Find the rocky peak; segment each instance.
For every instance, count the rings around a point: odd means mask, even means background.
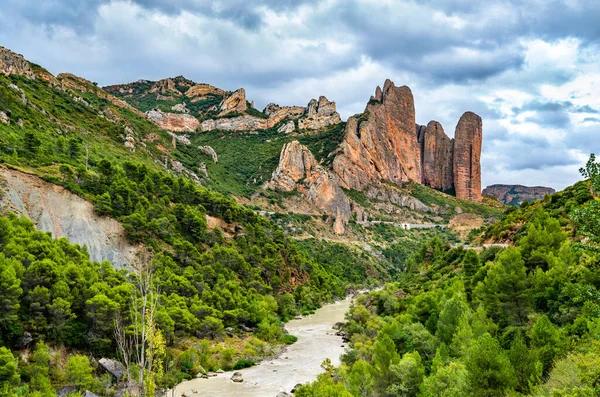
[[[456,197],[471,201],[481,202],[481,171],[480,162],[482,142],[482,118],[473,112],[466,112],[461,117],[456,127],[454,148],[453,171]]]
[[[242,113],[247,110],[247,105],[245,89],[241,88],[232,93],[232,94],[221,102],[219,106],[219,117],[233,112]]]
[[[174,80],[170,78],[168,78],[157,81],[149,91],[151,93],[159,93],[165,95],[170,94],[174,94],[178,95],[181,93],[177,90],[176,85]]]
[[[209,95],[221,96],[225,96],[226,92],[223,90],[208,84],[202,83],[200,84],[196,84],[192,86],[186,91],[185,95],[194,101],[194,99],[198,100]]]
[[[341,119],[338,112],[336,110],[336,103],[328,100],[325,96],[320,96],[318,101],[315,99],[311,99],[307,106],[304,116],[298,121],[298,127],[302,130],[318,130],[330,125],[340,123]]]
[[[0,73],[9,76],[12,74],[21,75],[32,79],[36,78],[31,68],[30,64],[23,56],[12,51],[4,47],[0,46]]]

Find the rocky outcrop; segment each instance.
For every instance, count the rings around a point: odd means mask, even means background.
[[[208,84],[196,84],[187,90],[185,94],[189,99],[193,102],[204,99],[206,96],[210,95],[223,97],[226,95],[226,91],[223,90]]]
[[[103,369],[112,375],[118,380],[122,379],[126,372],[126,368],[121,362],[114,360],[105,358],[101,358],[98,363]]]
[[[59,186],[48,183],[34,176],[16,171],[0,168],[0,209],[23,215],[33,221],[38,230],[52,233],[53,237],[58,238],[65,237],[72,243],[86,246],[92,260],[97,261],[108,260],[114,267],[122,267],[134,261],[136,256],[136,249],[128,243],[122,225],[117,221],[108,217],[100,217],[95,214],[93,204]]]
[[[294,121],[291,120],[286,123],[282,124],[277,130],[278,132],[288,134],[294,131],[295,130],[295,126]]]
[[[202,152],[210,156],[212,159],[214,163],[218,163],[218,157],[216,151],[210,146],[201,146],[197,148]]]
[[[159,93],[163,95],[169,95],[171,94],[180,95],[179,91],[176,87],[175,81],[171,78],[168,78],[157,81],[149,91],[151,93]]]
[[[200,125],[200,130],[204,132],[213,130],[234,131],[246,131],[253,132],[262,129],[272,128],[274,124],[268,119],[259,118],[248,115],[242,115],[242,116],[213,119],[204,120]]]
[[[318,130],[330,125],[340,123],[341,119],[336,110],[336,103],[328,100],[325,96],[321,96],[317,102],[314,98],[308,104],[304,117],[300,118],[298,122],[298,126],[300,130]]]
[[[232,93],[232,94],[221,102],[219,106],[219,117],[230,113],[244,113],[247,109],[247,103],[246,98],[245,89],[241,88]]]
[[[10,124],[10,120],[6,112],[2,111],[0,111],[0,122],[1,122],[5,124]]]
[[[496,184],[484,188],[482,194],[485,196],[491,196],[497,199],[501,202],[508,205],[519,205],[525,201],[534,201],[543,199],[545,195],[555,193],[554,188],[538,186],[531,187],[520,185],[510,185]]]
[[[29,78],[34,79],[35,77],[30,64],[23,56],[1,46],[0,47],[0,73],[1,73],[7,76],[13,75],[21,75]]]
[[[159,126],[160,129],[177,132],[195,132],[200,126],[200,122],[194,116],[184,113],[168,113],[157,110],[151,110],[146,113],[149,119]]]
[[[320,210],[330,215],[335,219],[334,230],[338,233],[342,233],[351,213],[350,202],[339,185],[336,176],[317,163],[315,158],[308,148],[296,141],[285,144],[281,153],[278,168],[273,172],[271,180],[267,183],[266,187],[274,190],[285,191],[292,191],[297,190],[313,205]]]
[[[453,172],[456,197],[470,201],[481,202],[481,172],[480,161],[482,141],[482,118],[472,112],[466,112],[461,117],[456,128],[454,147]]]
[[[436,121],[430,121],[422,133],[422,182],[426,185],[439,190],[445,191],[449,190],[454,186],[453,165],[453,141],[445,133],[440,123]]]
[[[383,88],[381,101],[371,100],[362,116],[352,116],[347,123],[344,139],[340,145],[339,152],[333,162],[333,169],[338,176],[343,187],[358,190],[362,190],[374,182],[383,180],[401,184],[411,180],[420,183],[422,178],[421,171],[421,150],[415,131],[415,115],[413,95],[407,86],[397,87],[388,79]]]

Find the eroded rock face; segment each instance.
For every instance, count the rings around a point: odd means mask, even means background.
[[[200,125],[200,130],[203,131],[219,130],[230,131],[255,131],[261,129],[266,129],[271,127],[274,125],[272,121],[268,119],[259,118],[248,115],[241,115],[243,116],[215,119],[210,119],[203,121]]]
[[[162,112],[159,110],[150,110],[146,114],[150,120],[151,120],[162,129],[177,132],[195,132],[200,126],[200,121],[191,115],[183,113],[170,113]]]
[[[208,95],[214,95],[223,97],[227,93],[223,90],[208,84],[197,84],[188,89],[185,95],[193,102],[197,101],[202,99]]]
[[[531,187],[520,185],[511,185],[497,184],[486,187],[481,194],[494,197],[504,204],[513,205],[519,205],[525,201],[534,201],[543,199],[545,195],[555,193],[554,188],[538,186]]]
[[[311,100],[308,105],[304,116],[298,120],[298,127],[302,130],[318,130],[330,125],[340,123],[341,119],[336,110],[336,103],[327,99],[326,97],[320,96],[318,101],[314,99]]]
[[[1,46],[0,47],[0,73],[9,76],[13,74],[17,75],[21,75],[30,78],[36,78],[32,70],[29,62],[21,55]]]
[[[422,139],[422,153],[423,159],[422,166],[423,184],[439,190],[446,191],[450,189],[454,186],[453,166],[453,141],[445,133],[440,123],[436,121],[430,121],[423,132]]]
[[[295,130],[295,126],[294,122],[290,120],[286,123],[281,125],[277,130],[278,132],[287,134],[292,132]]]
[[[453,171],[456,197],[471,201],[480,202],[482,197],[481,194],[481,172],[480,161],[482,141],[482,118],[472,112],[466,112],[461,117],[456,128],[455,136],[454,149]]]
[[[345,137],[340,146],[340,152],[333,161],[333,169],[338,176],[343,187],[358,190],[362,190],[375,181],[385,180],[400,184],[411,180],[420,183],[422,178],[421,169],[421,152],[415,129],[415,117],[414,102],[411,90],[407,86],[397,87],[388,79],[383,88],[381,101],[373,100],[367,105],[364,115],[360,117],[351,116],[346,126]]]
[[[100,217],[95,214],[93,204],[61,187],[46,182],[34,176],[16,171],[0,168],[0,208],[5,211],[9,211],[22,215],[32,220],[38,230],[49,232],[56,238],[65,237],[72,243],[86,245],[92,261],[109,261],[114,267],[122,267],[133,262],[136,257],[136,248],[128,243],[123,226],[117,221],[108,217]]]
[[[283,146],[278,167],[273,173],[271,180],[267,183],[266,187],[274,190],[287,191],[297,190],[312,204],[320,210],[330,215],[335,219],[334,226],[336,233],[342,233],[351,213],[350,202],[340,187],[335,175],[317,163],[315,158],[308,148],[296,141],[292,141]]]
[[[202,146],[197,149],[210,156],[214,163],[218,163],[218,157],[216,151],[210,146]]]
[[[243,113],[247,110],[247,106],[245,90],[244,88],[240,88],[232,93],[230,96],[223,100],[219,106],[219,117],[233,112],[239,113]]]

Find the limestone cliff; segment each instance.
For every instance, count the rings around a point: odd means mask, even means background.
[[[266,187],[274,190],[285,191],[292,191],[297,190],[312,204],[320,210],[334,217],[334,228],[337,233],[342,233],[351,213],[350,202],[339,185],[336,176],[317,163],[315,158],[308,148],[296,141],[292,141],[283,146],[278,167],[273,173],[271,180],[267,183]]]
[[[50,232],[56,238],[66,237],[70,242],[86,246],[92,260],[97,261],[109,260],[115,267],[122,267],[135,260],[136,248],[128,243],[125,237],[125,232],[121,224],[112,218],[97,216],[94,212],[93,205],[87,201],[61,187],[46,182],[34,176],[16,171],[0,168],[0,208],[4,211],[8,211],[23,215],[33,221],[39,230]]]
[[[149,119],[156,123],[161,129],[177,132],[195,132],[200,127],[200,123],[197,118],[185,113],[175,113],[163,112],[159,110],[152,110],[146,113]]]
[[[445,133],[440,123],[436,121],[430,121],[423,132],[422,149],[422,154],[423,158],[422,162],[423,184],[439,190],[445,191],[449,190],[454,186],[453,165],[453,156],[454,142]]]
[[[531,187],[520,185],[512,185],[496,184],[487,187],[483,190],[482,194],[486,196],[490,196],[494,197],[504,204],[513,205],[518,205],[525,201],[534,201],[543,199],[545,195],[555,193],[554,188],[538,186]]]
[[[223,116],[230,113],[244,113],[247,109],[247,104],[245,91],[242,87],[234,92],[228,97],[221,102],[219,106],[219,116]]]
[[[325,96],[320,96],[318,101],[314,99],[311,100],[308,105],[305,112],[304,117],[300,118],[298,122],[298,126],[300,130],[319,130],[327,126],[340,123],[341,119],[339,114],[336,110],[336,103],[327,99]]]

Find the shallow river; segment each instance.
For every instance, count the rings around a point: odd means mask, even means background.
[[[347,299],[318,309],[313,315],[288,322],[286,328],[289,333],[298,337],[298,341],[287,347],[286,351],[278,358],[265,361],[256,366],[238,371],[243,374],[244,381],[240,383],[235,383],[230,380],[233,370],[208,379],[196,379],[184,382],[178,385],[175,390],[175,396],[181,396],[184,392],[187,397],[276,397],[277,393],[283,391],[289,393],[296,384],[309,382],[315,380],[317,375],[323,372],[320,366],[323,360],[329,358],[335,366],[339,365],[339,357],[344,351],[342,337],[336,336],[332,326],[337,322],[343,321],[345,312],[349,310],[351,299]]]

